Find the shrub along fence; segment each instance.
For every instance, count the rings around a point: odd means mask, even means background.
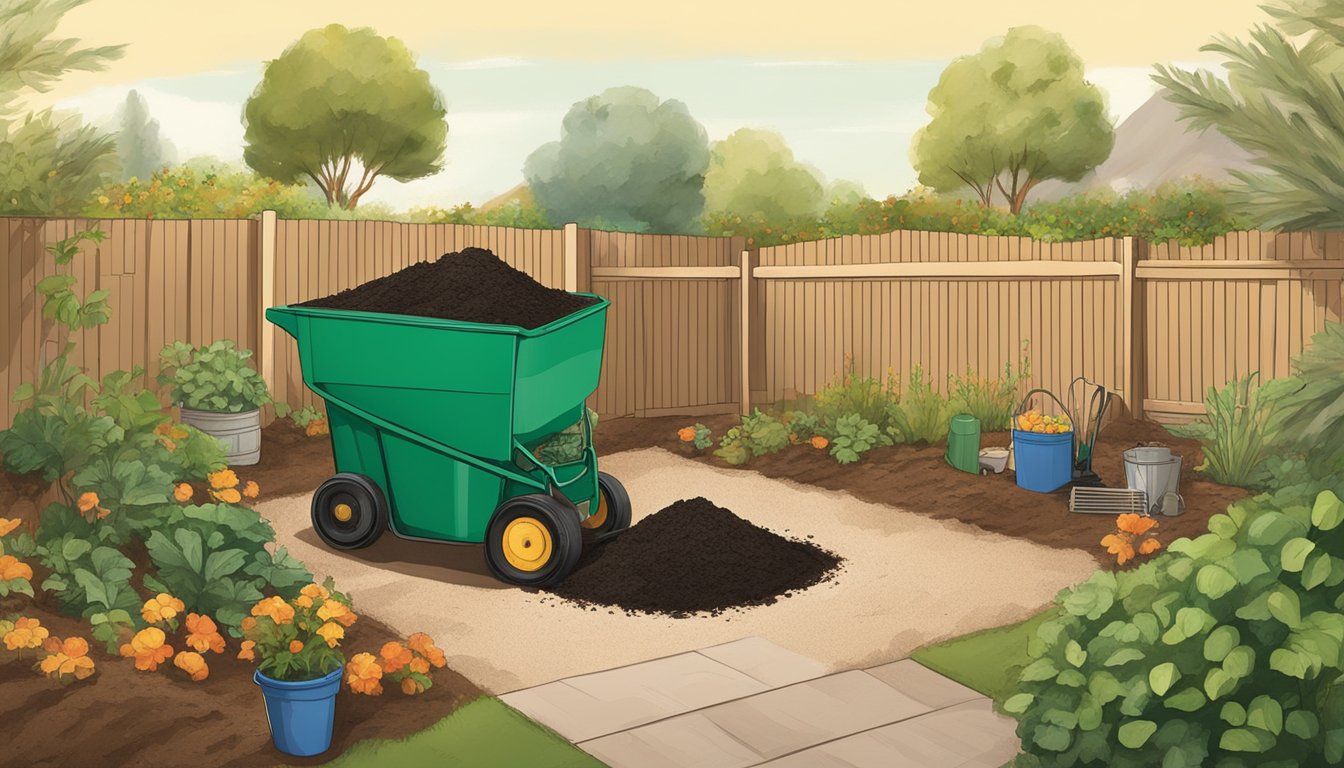
[[[294,343],[262,317],[265,307],[322,296],[463,247],[486,247],[546,285],[600,293],[612,300],[602,378],[593,406],[604,415],[704,414],[735,411],[817,390],[840,372],[849,354],[860,373],[904,375],[918,363],[935,382],[970,368],[989,376],[1020,360],[1026,341],[1033,385],[1062,390],[1075,375],[1085,375],[1117,391],[1129,409],[1165,421],[1183,421],[1201,413],[1204,390],[1254,370],[1267,379],[1289,374],[1291,358],[1327,320],[1339,321],[1344,277],[1344,233],[1231,233],[1204,247],[1182,247],[1122,238],[1051,244],[1026,238],[904,231],[745,250],[742,238],[626,234],[583,229],[536,230],[396,222],[280,220],[268,213],[250,220],[59,220],[0,218],[0,256],[1,424],[7,425],[15,409],[9,398],[65,340],[43,320],[34,285],[45,276],[72,269],[82,290],[111,289],[112,322],[77,334],[76,360],[96,375],[140,364],[154,374],[158,349],[174,339],[200,344],[228,337],[253,350],[276,399],[297,407],[317,403],[303,385]],[[56,267],[44,246],[95,225],[108,235],[100,245],[88,244],[68,267]]]

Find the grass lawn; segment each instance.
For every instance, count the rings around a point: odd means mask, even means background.
[[[1013,694],[1019,672],[1028,663],[1027,644],[1039,625],[1053,614],[1053,607],[1023,622],[970,634],[917,650],[911,655],[915,661],[992,698],[999,705]]]
[[[530,720],[493,697],[482,697],[465,705],[439,722],[403,740],[371,740],[359,743],[328,765],[345,767],[378,766],[397,766],[401,768],[452,766],[526,766],[530,768],[603,768],[604,764],[570,744],[561,737]]]

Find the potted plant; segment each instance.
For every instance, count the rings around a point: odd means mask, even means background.
[[[262,689],[269,728],[276,749],[294,756],[313,756],[325,752],[331,744],[337,693],[340,689],[345,663],[344,653],[339,647],[346,630],[356,619],[345,596],[335,592],[329,578],[324,585],[308,584],[290,601],[275,595],[259,601],[241,623],[244,639],[238,658],[259,662],[253,680]]]
[[[260,408],[271,402],[264,379],[247,363],[252,354],[251,350],[238,350],[232,340],[221,340],[200,348],[183,342],[176,342],[165,347],[160,354],[160,383],[171,388],[171,400],[181,408],[181,421],[209,434],[225,444],[226,462],[231,465],[251,465],[259,462],[261,427]]]

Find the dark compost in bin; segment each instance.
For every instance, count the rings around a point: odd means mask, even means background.
[[[842,558],[809,542],[787,538],[757,526],[701,497],[679,501],[649,516],[613,540],[586,550],[577,567],[565,581],[549,590],[554,595],[580,604],[614,606],[630,612],[658,613],[682,618],[701,611],[716,615],[733,608],[770,604],[791,593],[832,579]]]
[[[420,316],[489,324],[510,325],[533,329],[573,313],[594,303],[594,299],[543,286],[525,273],[511,267],[487,249],[466,248],[459,252],[446,254],[435,261],[417,263],[391,274],[329,296],[302,303],[298,306]]]

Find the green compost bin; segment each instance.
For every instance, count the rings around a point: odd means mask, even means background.
[[[336,471],[366,476],[378,486],[386,500],[390,528],[399,536],[455,542],[483,542],[495,512],[505,500],[525,494],[562,494],[585,518],[596,513],[600,501],[598,475],[585,402],[597,387],[601,367],[607,299],[582,293],[597,300],[594,304],[536,329],[413,316],[295,306],[270,307],[265,316],[296,339],[304,383],[326,402]],[[583,447],[577,462],[546,464],[533,453],[541,442],[582,423]]]
[[[960,470],[975,474],[979,473],[979,455],[980,423],[977,418],[969,414],[958,414],[950,420],[947,448],[945,458],[950,465]]]

